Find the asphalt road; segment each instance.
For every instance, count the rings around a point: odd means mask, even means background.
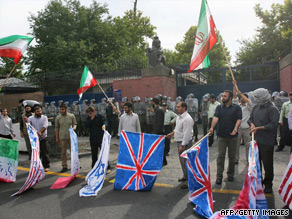
[[[51,185],[56,181],[60,174],[61,166],[60,158],[56,157],[51,157],[51,167],[44,179],[33,188],[16,197],[10,195],[19,190],[24,183],[28,175],[29,162],[27,154],[20,154],[19,161],[19,168],[17,174],[17,179],[15,183],[6,183],[0,182],[0,218],[22,218],[26,219],[41,218],[131,218],[201,218],[192,211],[194,206],[188,199],[188,190],[184,190],[180,188],[180,183],[176,180],[183,175],[179,162],[175,143],[171,144],[170,156],[167,157],[168,165],[163,168],[158,177],[155,185],[151,192],[118,191],[113,189],[113,181],[115,177],[115,165],[117,161],[118,153],[118,140],[112,137],[110,156],[110,162],[113,169],[111,173],[107,176],[103,187],[96,197],[79,197],[79,190],[86,185],[84,178],[90,169],[91,159],[89,147],[85,147],[79,157],[82,168],[78,177],[71,182],[66,188],[57,190],[50,190]],[[210,149],[210,164],[214,204],[214,211],[228,208],[234,205],[242,188],[247,167],[245,159],[245,150],[243,146],[240,147],[240,161],[236,168],[235,178],[234,182],[228,182],[226,172],[221,186],[215,185],[216,174],[217,140]],[[268,207],[271,209],[278,209],[283,207],[284,205],[277,191],[287,165],[289,161],[289,152],[290,148],[286,147],[283,152],[274,153],[274,168],[275,172],[274,185],[274,194],[267,195]],[[83,137],[78,140],[83,143],[88,142],[88,138]],[[292,218],[292,215],[285,218]],[[225,167],[227,167],[227,157]],[[67,171],[67,176],[71,173]]]

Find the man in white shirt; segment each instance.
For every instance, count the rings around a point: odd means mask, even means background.
[[[176,119],[176,125],[175,130],[166,136],[170,139],[174,135],[174,139],[177,143],[179,158],[180,162],[183,172],[183,177],[178,179],[179,182],[184,182],[184,184],[182,184],[181,188],[184,189],[188,188],[187,180],[187,176],[186,159],[179,156],[184,152],[184,151],[192,146],[193,127],[194,123],[192,117],[188,114],[187,109],[187,104],[184,102],[179,102],[176,107],[176,110],[179,115]]]
[[[10,117],[7,114],[7,110],[6,108],[2,110],[0,117],[0,137],[10,139],[12,139],[12,135],[14,137],[16,136],[13,129],[12,125],[12,121]]]
[[[221,104],[220,103],[216,101],[216,96],[213,94],[210,95],[210,100],[208,110],[208,126],[210,130],[211,126],[215,112],[217,106]],[[214,142],[214,133],[212,134],[210,134],[208,139],[209,141],[209,147],[211,147]]]
[[[124,112],[125,112],[120,118],[120,120],[118,132],[118,135],[119,137],[122,130],[126,131],[135,132],[141,132],[141,129],[138,115],[137,114],[132,112],[132,103],[128,102],[127,101],[124,105]]]

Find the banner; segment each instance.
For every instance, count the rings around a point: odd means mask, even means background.
[[[118,162],[116,166],[117,170],[114,185],[114,189],[121,190],[135,190],[133,191],[144,190],[149,191],[151,190],[160,171],[162,167],[164,149],[165,135],[158,135],[121,131],[120,139],[119,150]]]
[[[103,139],[102,144],[101,150],[97,161],[91,171],[87,174],[86,179],[87,185],[81,189],[79,191],[79,195],[80,197],[87,196],[96,196],[97,194],[101,189],[103,185],[108,165],[109,156],[110,146],[111,135],[106,131],[104,131]]]
[[[73,129],[71,128],[69,128],[70,137],[71,145],[71,176],[69,177],[62,177],[58,178],[54,184],[52,185],[50,189],[56,189],[65,188],[76,176],[79,172],[80,166],[78,155],[78,139],[77,135]]]
[[[18,163],[19,149],[18,151],[19,146],[18,141],[2,138],[0,138],[0,181],[7,182],[15,182],[16,178]]]
[[[45,177],[45,174],[43,166],[39,156],[40,152],[39,142],[39,138],[36,130],[28,123],[26,123],[27,128],[30,141],[32,150],[31,159],[30,169],[28,177],[25,183],[20,190],[12,195],[13,196],[20,194],[25,191],[32,187]]]

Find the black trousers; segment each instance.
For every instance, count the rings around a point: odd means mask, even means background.
[[[283,120],[283,124],[284,125],[280,126],[280,139],[279,146],[280,148],[284,148],[286,144],[287,145],[291,146],[291,136],[288,125],[288,119],[284,117]]]
[[[13,139],[11,135],[4,135],[0,134],[0,137],[3,138],[9,139]]]
[[[208,117],[207,116],[203,116],[202,119],[203,128],[203,132],[204,136],[207,134],[208,122]]]
[[[262,184],[270,186],[274,185],[273,184],[274,173],[273,166],[273,162],[274,146],[272,145],[265,145],[258,143],[259,153],[259,158],[261,170],[261,174],[262,172],[263,173],[262,169],[262,165],[263,165],[265,173],[264,176],[262,175]]]
[[[98,148],[99,150],[101,149],[102,139],[101,139],[97,141],[90,141],[91,150],[92,160],[92,166],[91,164],[92,168],[93,168],[97,160],[98,156]]]
[[[211,147],[214,142],[214,131],[212,135],[209,135],[208,140],[209,140],[209,144]],[[212,124],[213,118],[209,118],[208,128],[210,129]],[[215,132],[216,127],[214,130]]]
[[[42,163],[44,167],[45,168],[49,168],[50,166],[50,159],[48,153],[47,146],[48,148],[47,138],[40,140],[40,157],[42,161]]]
[[[164,153],[167,154],[169,153],[170,149],[170,138],[165,138],[165,144]],[[172,132],[172,126],[170,125],[164,125],[165,134],[164,132],[165,136],[166,135]]]

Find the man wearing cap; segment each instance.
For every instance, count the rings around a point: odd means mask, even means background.
[[[67,108],[64,104],[60,106],[60,113],[56,118],[55,122],[56,142],[58,144],[60,143],[61,150],[61,154],[62,168],[61,172],[65,172],[68,170],[67,159],[67,148],[71,148],[70,136],[69,129],[71,127],[75,130],[76,130],[76,126],[77,124],[75,116],[72,114],[67,112]]]
[[[278,152],[283,150],[286,144],[287,145],[291,146],[291,137],[288,125],[288,120],[289,114],[292,104],[292,92],[290,92],[289,97],[290,100],[284,103],[283,104],[281,110],[279,121],[280,127],[280,138],[279,145],[275,151]]]
[[[263,178],[262,183],[264,186],[264,193],[271,193],[273,192],[272,188],[274,175],[273,167],[273,163],[274,145],[276,145],[277,130],[279,115],[278,109],[276,107],[271,101],[271,96],[266,88],[260,88],[255,90],[252,94],[254,101],[255,105],[252,110],[248,123],[250,126],[250,130],[254,133],[256,142],[257,142],[259,151],[259,159],[260,165],[264,167],[265,173],[262,178]]]

